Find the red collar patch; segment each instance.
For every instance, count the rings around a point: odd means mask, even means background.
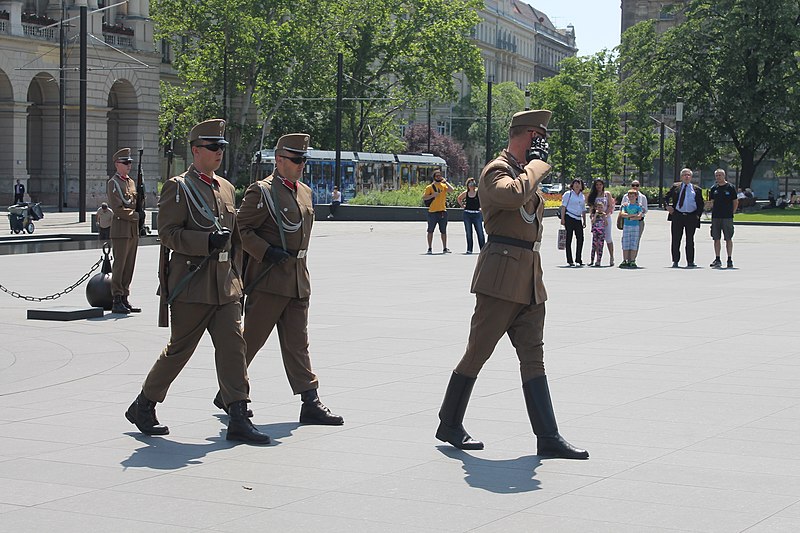
[[[285,186],[289,189],[293,191],[297,191],[297,183],[286,179],[282,177],[280,177],[281,180]]]
[[[205,183],[210,186],[214,186],[214,185],[218,186],[219,183],[217,179],[198,171],[198,177]]]

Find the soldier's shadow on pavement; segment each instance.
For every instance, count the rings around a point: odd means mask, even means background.
[[[119,463],[125,468],[149,468],[161,470],[174,470],[197,464],[203,464],[202,458],[213,452],[248,444],[239,442],[226,440],[227,415],[216,415],[222,425],[219,436],[206,439],[207,444],[201,444],[178,442],[169,439],[169,436],[147,436],[137,432],[131,432],[125,433],[145,445],[135,450],[127,459]],[[268,447],[280,444],[279,439],[291,436],[292,432],[301,425],[297,422],[282,423],[259,425],[255,425],[258,430],[270,436],[272,442],[268,445],[257,447]]]
[[[535,469],[542,464],[539,456],[523,456],[515,459],[501,460],[482,459],[458,449],[448,446],[437,446],[440,452],[453,459],[462,461],[462,467],[465,473],[465,480],[469,486],[501,494],[512,493],[519,493],[540,490],[540,481],[535,478]]]
[[[199,444],[178,442],[169,440],[169,437],[153,437],[134,432],[125,433],[145,445],[134,450],[130,457],[119,463],[125,468],[149,468],[161,470],[173,470],[196,464],[202,464],[201,459],[211,452],[234,447],[237,443],[225,440],[224,430],[220,436],[207,439],[208,444]]]

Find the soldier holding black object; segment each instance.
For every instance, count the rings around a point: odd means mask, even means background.
[[[548,147],[545,140],[551,112],[546,110],[516,112],[512,119],[507,149],[484,168],[481,177],[481,206],[488,234],[487,245],[481,249],[470,289],[476,294],[476,303],[465,353],[452,375],[439,413],[440,423],[435,437],[461,449],[483,449],[483,443],[472,438],[462,426],[466,407],[479,372],[502,336],[507,333],[519,357],[523,391],[530,421],[537,439],[537,455],[573,459],[587,459],[589,454],[565,441],[559,434],[544,368],[543,343],[546,292],[542,279],[540,249],[544,200],[537,188],[551,168],[547,163]]]
[[[241,263],[241,242],[236,220],[234,186],[214,172],[219,168],[227,142],[224,138],[225,120],[214,119],[199,123],[190,132],[190,144],[194,162],[184,174],[172,178],[165,183],[159,199],[159,237],[164,245],[172,250],[171,258],[161,261],[161,295],[171,307],[171,334],[169,342],[146,377],[141,393],[126,412],[126,417],[144,433],[150,435],[164,435],[169,433],[168,428],[158,422],[155,412],[155,402],[163,402],[170,386],[189,360],[206,330],[211,336],[215,351],[215,361],[221,401],[230,415],[226,439],[268,445],[270,438],[256,429],[248,417],[249,387],[245,357],[245,344],[241,330],[241,309],[242,283],[238,273]]]
[[[122,148],[115,153],[112,158],[117,172],[107,181],[107,202],[113,213],[110,235],[112,246],[113,258],[111,287],[113,300],[112,313],[123,314],[142,312],[140,308],[133,307],[128,300],[136,259],[139,237],[139,215],[136,211],[137,194],[136,183],[129,175],[133,161],[130,148]]]
[[[246,191],[238,215],[243,247],[249,256],[245,280],[247,298],[245,307],[244,336],[247,346],[247,365],[251,363],[257,352],[262,348],[276,325],[284,366],[293,393],[301,396],[302,403],[299,420],[303,424],[343,425],[343,417],[334,414],[318,399],[318,379],[313,371],[308,350],[308,316],[311,287],[306,258],[314,216],[311,189],[301,181],[310,136],[301,132],[282,136],[278,141],[275,151],[275,170],[272,175],[251,185]],[[218,395],[213,402],[221,408]]]

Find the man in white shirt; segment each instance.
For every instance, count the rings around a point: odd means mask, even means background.
[[[638,197],[638,203],[642,208],[642,218],[639,225],[639,243],[644,229],[644,220],[648,210],[648,201],[646,195],[640,191],[640,183],[637,179],[631,182],[631,188],[637,191]],[[621,202],[621,206],[629,205],[630,201],[627,194],[624,194]]]

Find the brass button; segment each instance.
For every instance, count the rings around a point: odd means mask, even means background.
[[[504,249],[503,252],[504,255],[507,255],[508,254],[508,250],[506,249]]]

